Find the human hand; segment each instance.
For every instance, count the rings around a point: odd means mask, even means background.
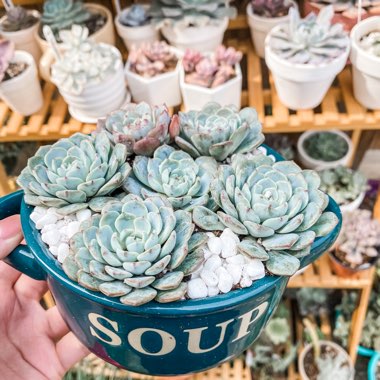
[[[0,312],[0,357],[1,379],[24,380],[56,380],[61,379],[67,370],[89,353],[87,349],[81,344],[69,329],[59,313],[56,306],[46,311],[40,304],[40,300],[47,290],[46,282],[34,280],[12,268],[2,261],[23,239],[19,216],[15,215],[0,221],[0,289],[1,293]]]

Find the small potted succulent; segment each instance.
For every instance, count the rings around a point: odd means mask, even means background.
[[[6,13],[0,20],[0,34],[6,39],[14,43],[16,50],[22,50],[31,54],[37,63],[41,55],[41,52],[34,35],[39,26],[40,14],[37,10],[27,10],[20,6],[15,6],[11,0],[3,0],[6,9]]]
[[[256,52],[260,58],[264,58],[265,52],[265,39],[270,30],[275,26],[288,22],[289,18],[288,12],[291,6],[296,6],[296,3],[291,0],[251,0],[247,6],[246,11],[252,39]]]
[[[291,161],[285,161],[268,147],[266,154],[256,149],[262,141],[262,133],[255,109],[247,108],[240,111],[211,104],[202,112],[193,111],[181,118],[177,115],[170,116],[165,106],[150,107],[142,103],[111,113],[91,135],[77,134],[39,149],[18,178],[19,185],[24,189],[0,200],[0,218],[20,211],[27,247],[8,256],[8,262],[23,269],[35,278],[46,279],[68,326],[90,350],[114,365],[145,374],[161,376],[190,374],[212,367],[243,352],[258,337],[279,303],[289,277],[299,268],[315,260],[334,242],[339,231],[340,215],[336,204],[319,190],[320,180],[316,172],[302,169]],[[175,145],[175,139],[186,130],[190,134],[190,120],[200,129],[207,148],[195,158]],[[221,135],[221,125],[230,127],[229,132]],[[200,148],[198,144],[191,149],[194,155]],[[197,143],[196,132],[192,140]]]
[[[303,133],[299,138],[297,142],[297,148],[299,159],[303,166],[307,168],[320,170],[325,169],[348,165],[352,155],[352,142],[346,133],[338,130],[318,131],[311,130]]]
[[[184,51],[188,48],[204,52],[208,52],[215,51],[218,46],[222,44],[224,33],[227,29],[229,18],[236,17],[236,9],[230,6],[230,0],[203,0],[199,1],[189,0],[153,0],[151,10],[151,15],[163,34],[164,38],[168,40],[170,44]]]
[[[88,39],[88,29],[75,24],[70,31],[64,29],[60,33],[60,37],[67,48],[51,67],[51,80],[56,86],[68,105],[70,114],[77,119],[83,122],[96,123],[97,119],[120,107],[126,100],[127,95],[121,54],[115,47],[107,44],[93,42]]]
[[[351,212],[359,208],[364,198],[367,187],[367,178],[362,173],[343,166],[337,166],[339,167],[318,171],[321,178],[321,190],[330,195],[339,205],[343,213],[347,212]]]
[[[128,50],[131,50],[132,46],[138,47],[144,43],[150,43],[159,40],[159,30],[152,21],[148,7],[140,4],[133,4],[133,5],[122,10],[118,11],[114,21],[118,35],[122,38],[124,43]],[[118,5],[117,9],[121,8],[116,0]]]
[[[12,110],[21,114],[27,116],[39,111],[43,104],[43,98],[36,65],[32,55],[23,51],[14,51],[14,44],[6,40],[0,40],[0,97]]]
[[[199,110],[207,103],[213,101],[220,103],[222,105],[234,105],[240,109],[241,98],[242,78],[241,69],[239,63],[242,58],[242,53],[236,50],[232,47],[227,48],[221,45],[217,49],[213,54],[203,54],[197,51],[187,50],[183,56],[180,74],[180,86],[185,110]]]
[[[330,25],[333,14],[333,7],[329,6],[322,9],[318,16],[310,13],[306,18],[301,19],[297,9],[292,6],[289,11],[289,23],[275,27],[270,31],[266,39],[265,48],[265,60],[272,73],[278,95],[283,104],[293,110],[314,108],[320,104],[336,76],[343,69],[346,64],[350,48],[350,41],[341,24]]]
[[[150,104],[160,104],[164,103],[168,106],[176,106],[181,104],[181,96],[179,82],[180,60],[180,52],[163,41],[157,41],[152,43],[142,45],[138,48],[133,48],[130,52],[125,68],[125,75],[134,101],[139,102],[144,101]]]
[[[371,17],[357,24],[351,31],[351,43],[352,45],[350,58],[352,63],[354,97],[365,107],[371,109],[380,109],[380,99],[379,95],[380,79],[379,64],[380,66],[380,16]]]
[[[333,248],[329,253],[333,268],[336,273],[343,277],[349,277],[361,270],[365,270],[376,264],[379,256],[380,242],[380,224],[378,220],[372,218],[372,213],[368,210],[363,210],[359,209],[349,213],[344,214],[342,230]]]

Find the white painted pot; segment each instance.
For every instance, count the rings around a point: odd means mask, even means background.
[[[320,340],[319,342],[321,346],[329,346],[336,350],[338,352],[342,353],[347,359],[348,364],[349,362],[350,372],[350,377],[344,380],[354,380],[355,370],[351,359],[347,352],[340,346],[337,344],[331,341]],[[312,344],[307,344],[303,349],[300,354],[298,358],[298,366],[300,374],[302,380],[310,380],[306,373],[304,365],[305,358],[309,351],[313,349],[313,348]]]
[[[123,69],[123,66],[120,55],[120,60],[117,68],[115,72],[111,74],[104,80],[100,83],[91,83],[86,86],[81,94],[77,95],[64,90],[58,87],[59,91],[68,105],[70,114],[81,122],[89,122],[89,119],[94,120],[105,116],[109,113],[121,107],[126,100],[127,94]]]
[[[28,28],[22,30],[9,32],[5,31],[0,31],[0,34],[6,39],[12,41],[15,45],[15,49],[25,51],[31,54],[37,63],[41,56],[41,51],[38,43],[35,36],[39,28],[40,23],[39,21]],[[40,12],[33,10],[27,12],[40,19]],[[0,24],[7,18],[4,15],[0,20]]]
[[[380,57],[377,57],[364,50],[360,45],[361,38],[371,32],[371,31],[380,30],[380,16],[376,16],[365,19],[356,25],[352,30],[350,35],[352,47],[350,57],[352,64],[353,83],[354,97],[365,107],[371,109],[380,109]]]
[[[287,107],[294,110],[315,108],[320,104],[331,85],[336,75],[343,70],[346,64],[350,48],[349,40],[347,37],[347,48],[340,56],[331,61],[321,65],[307,64],[295,64],[281,58],[273,52],[270,46],[272,31],[276,31],[282,26],[275,26],[267,36],[265,43],[265,60],[272,73],[277,93],[282,103]]]
[[[303,167],[308,169],[321,170],[333,168],[340,166],[346,166],[349,164],[352,154],[353,150],[353,146],[352,142],[347,134],[338,130],[330,130],[327,132],[336,134],[341,137],[346,141],[348,145],[348,149],[346,155],[339,160],[327,162],[315,159],[309,156],[304,148],[304,143],[311,135],[322,131],[310,130],[301,134],[297,142],[298,157]]]
[[[174,25],[164,25],[161,29],[161,31],[166,40],[168,40],[171,45],[183,51],[187,49],[187,48],[201,52],[208,52],[215,51],[219,45],[222,45],[224,34],[228,26],[229,18],[225,18],[214,22],[209,25],[196,27],[179,28]]]
[[[14,111],[26,116],[28,116],[40,110],[43,105],[43,98],[37,70],[33,56],[27,52],[23,51],[15,51],[12,62],[22,62],[27,63],[28,66],[24,72],[13,78],[0,83],[0,98]]]
[[[254,45],[256,53],[260,58],[264,58],[265,54],[265,38],[272,28],[278,25],[282,24],[287,23],[289,19],[288,15],[280,17],[276,17],[270,18],[261,16],[254,14],[251,3],[249,3],[246,8],[247,18],[250,29],[252,41]]]
[[[122,39],[127,49],[131,50],[132,46],[138,47],[145,43],[151,43],[159,40],[159,31],[153,23],[150,23],[146,25],[133,27],[123,25],[119,20],[119,16],[117,15],[114,20],[116,29],[118,34]]]
[[[179,59],[176,67],[173,71],[158,75],[151,78],[145,78],[131,71],[129,62],[128,60],[125,66],[125,74],[128,86],[131,92],[132,97],[135,102],[139,102],[144,101],[152,105],[156,105],[165,104],[169,107],[180,105],[182,101],[179,82],[180,62],[180,58]],[[180,56],[178,51],[176,51],[178,58]]]
[[[360,208],[361,205],[365,197],[365,191],[362,191],[356,199],[349,203],[342,205],[339,206],[341,210],[342,213],[350,213]]]
[[[207,103],[211,101],[217,102],[224,106],[233,104],[240,110],[241,102],[242,76],[240,65],[236,63],[235,68],[236,76],[225,83],[215,88],[207,88],[196,85],[185,83],[185,73],[182,65],[181,64],[180,77],[180,85],[183,101],[185,111],[194,110],[199,110]]]

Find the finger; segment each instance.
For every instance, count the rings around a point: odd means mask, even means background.
[[[47,283],[44,281],[40,281],[32,279],[26,275],[22,275],[17,281],[14,286],[14,289],[18,298],[38,300],[39,301],[42,297],[48,290]]]
[[[49,335],[52,339],[57,340],[58,340],[65,336],[70,331],[67,325],[59,312],[57,307],[55,306],[46,311],[49,327]]]
[[[87,356],[91,352],[83,345],[82,345],[72,332],[71,332],[66,335],[57,343],[56,347],[56,351],[59,359],[65,371],[65,372],[82,359]]]
[[[13,268],[9,265],[1,261],[0,262],[0,289],[4,289],[6,288],[11,289],[15,283],[19,278],[22,274],[22,273]]]

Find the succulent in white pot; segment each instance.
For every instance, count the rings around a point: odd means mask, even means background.
[[[3,39],[0,43],[0,98],[14,111],[26,116],[30,115],[38,111],[43,106],[43,98],[36,65],[32,55],[24,51],[14,51],[14,43]]]
[[[180,75],[180,86],[185,110],[200,110],[207,102],[217,102],[224,106],[227,105],[233,105],[240,109],[241,99],[242,77],[241,69],[239,63],[242,58],[242,53],[236,50],[232,47],[227,48],[221,44],[214,53],[205,54],[187,49],[183,57]]]
[[[230,0],[203,0],[199,1],[189,0],[154,0],[152,3],[151,13],[154,20],[160,29],[164,37],[168,40],[170,44],[182,50],[189,48],[203,52],[213,51],[222,43],[225,30],[227,29],[229,18],[236,17],[236,9],[230,6]]]
[[[134,102],[140,102],[144,101],[150,104],[165,104],[170,107],[181,104],[181,96],[179,83],[180,57],[181,53],[177,50],[163,41],[158,41],[143,45],[138,48],[133,48],[130,53],[125,68],[125,74]]]
[[[334,14],[333,7],[329,6],[322,9],[318,16],[310,14],[302,20],[297,9],[291,8],[289,12],[290,17],[289,23],[277,26],[271,30],[266,39],[265,46],[265,60],[273,75],[275,86],[279,97],[283,104],[293,110],[314,108],[320,104],[336,76],[345,66],[350,48],[350,41],[341,24],[331,24],[331,20]]]
[[[353,83],[354,96],[364,107],[372,109],[379,109],[380,107],[380,21],[380,16],[371,17],[357,24],[351,31],[351,43],[352,45],[350,58],[352,63]]]
[[[248,22],[250,28],[251,36],[256,52],[260,58],[264,58],[265,52],[265,39],[270,30],[275,26],[288,22],[289,18],[288,14],[290,7],[298,5],[290,0],[253,0],[248,3],[246,10]]]
[[[148,6],[137,4],[131,6],[119,11],[116,16],[114,22],[118,35],[122,38],[124,43],[128,50],[131,50],[132,46],[139,46],[144,43],[150,43],[159,40],[159,31],[155,24],[152,21]]]
[[[88,29],[75,24],[70,31],[61,31],[60,36],[67,48],[64,54],[52,65],[51,74],[52,83],[56,84],[61,94],[69,106],[69,110],[71,115],[81,121],[86,122],[95,121],[99,118],[118,108],[125,102],[127,94],[123,70],[123,66],[120,52],[113,46],[88,40]]]

